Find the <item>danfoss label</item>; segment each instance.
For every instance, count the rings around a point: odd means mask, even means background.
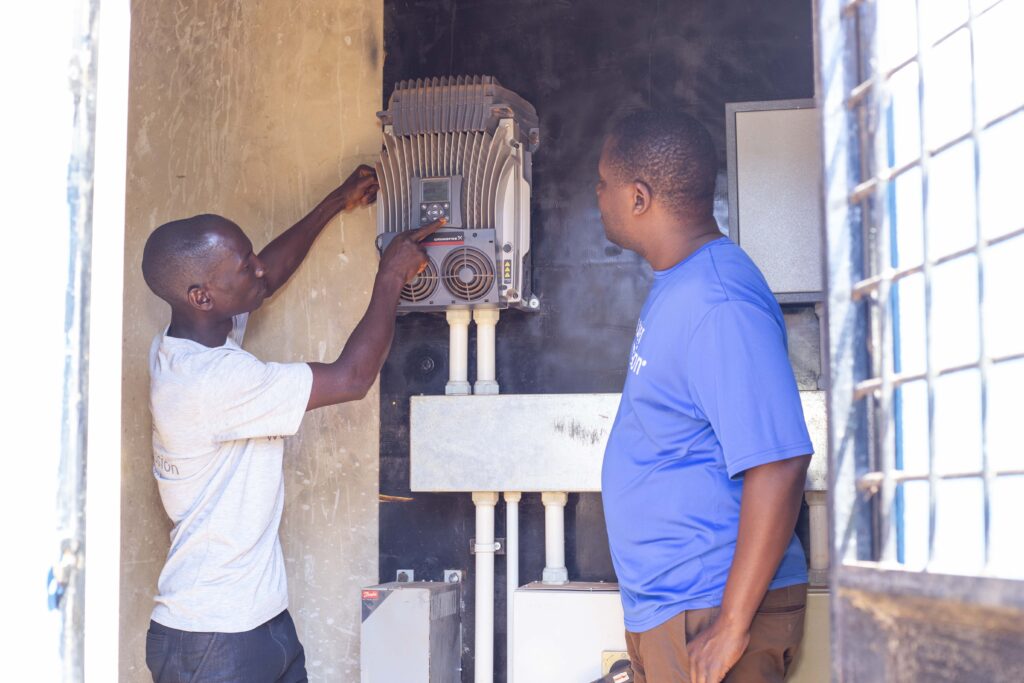
[[[379,591],[375,590],[362,590],[362,600],[375,600],[379,599]]]

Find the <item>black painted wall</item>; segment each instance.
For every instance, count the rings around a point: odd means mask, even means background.
[[[679,106],[700,118],[713,133],[724,173],[725,102],[813,97],[812,0],[632,0],[385,0],[384,102],[399,79],[460,74],[490,74],[534,104],[541,118],[541,145],[534,157],[534,198],[532,216],[534,289],[543,302],[539,313],[503,312],[497,331],[497,369],[502,393],[619,392],[625,376],[627,356],[636,318],[650,283],[650,269],[635,255],[612,246],[604,238],[594,196],[597,160],[605,128],[617,112],[637,106]],[[441,580],[445,568],[465,571],[464,680],[473,680],[473,576],[469,540],[473,534],[474,512],[469,494],[413,494],[409,492],[408,443],[409,396],[419,394],[443,394],[447,375],[447,327],[442,314],[401,317],[393,350],[381,377],[380,580],[394,580],[397,568],[415,569],[416,580]],[[566,520],[567,564],[572,580],[614,580],[598,494],[571,495]],[[543,509],[537,494],[524,496],[521,506],[521,581],[539,580],[543,566]],[[504,558],[497,558],[496,681],[505,681]],[[497,535],[505,536],[500,502]]]

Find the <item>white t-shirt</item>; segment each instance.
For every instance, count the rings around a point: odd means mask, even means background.
[[[283,438],[298,431],[311,392],[312,372],[306,363],[264,363],[240,347],[248,315],[236,316],[232,331],[224,345],[212,349],[190,340],[158,335],[151,346],[150,363],[154,461],[153,468],[163,505],[173,524],[169,554],[159,579],[152,620],[169,627],[189,631],[238,632],[254,629],[288,607],[285,568],[278,533],[283,506]]]

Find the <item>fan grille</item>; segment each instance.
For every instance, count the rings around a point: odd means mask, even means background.
[[[436,290],[438,281],[438,272],[436,264],[433,260],[428,258],[427,265],[425,269],[411,282],[405,285],[401,291],[401,299],[408,302],[413,303],[421,302],[426,300],[433,295]]]
[[[488,258],[483,252],[478,249],[470,247],[462,247],[451,252],[446,256],[441,266],[442,278],[447,289],[456,296],[467,301],[473,301],[482,297],[489,292],[494,281],[494,267],[493,260]]]

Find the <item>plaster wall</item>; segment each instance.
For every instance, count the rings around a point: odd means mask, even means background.
[[[219,213],[239,223],[258,249],[299,218],[361,162],[372,162],[380,146],[375,112],[381,107],[382,53],[382,3],[359,0],[299,0],[259,4],[240,0],[186,0],[174,3],[138,0],[132,3],[131,63],[124,291],[120,680],[149,681],[144,659],[145,633],[170,530],[151,473],[147,356],[152,338],[169,320],[168,308],[147,290],[140,273],[141,252],[148,233],[162,222],[203,212]],[[286,445],[286,503],[281,533],[288,570],[291,610],[306,649],[308,670],[312,681],[345,680],[358,674],[359,586],[377,582],[379,400],[376,387],[364,401],[308,413],[298,434]],[[251,318],[245,346],[266,361],[333,360],[365,308],[377,263],[372,212],[364,211],[338,217],[329,225],[292,281]]]

